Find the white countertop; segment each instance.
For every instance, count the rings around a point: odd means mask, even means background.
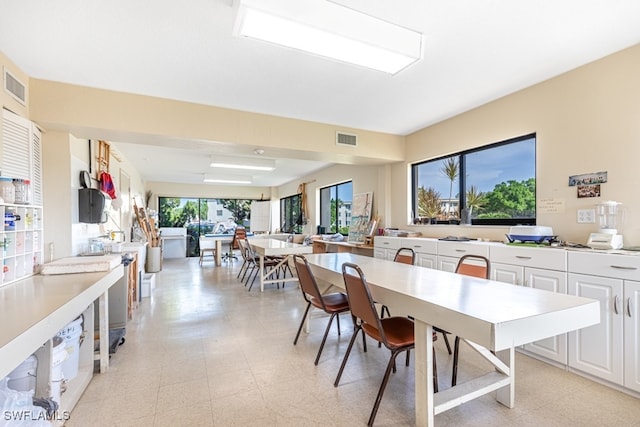
[[[73,320],[113,285],[123,274],[124,268],[120,264],[108,271],[79,274],[51,275],[35,275],[0,288],[0,299],[2,306],[0,313],[0,372],[0,379],[9,373],[47,340],[52,337],[69,322]]]

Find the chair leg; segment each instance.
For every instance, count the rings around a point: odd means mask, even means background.
[[[396,357],[399,353],[398,351],[392,351],[382,382],[377,395],[374,406],[370,415],[367,426],[372,426],[376,416],[384,392],[389,378],[390,373],[392,369],[395,365],[395,361]]]
[[[451,347],[447,336],[448,335],[446,332],[442,332],[443,338],[448,351],[448,354],[451,355],[452,353]]]
[[[339,312],[336,318],[337,322],[337,332],[340,337],[341,334],[340,321]]]
[[[433,355],[433,381],[434,393],[438,393],[438,377],[437,372],[436,353],[434,348],[432,353]]]
[[[332,313],[329,320],[319,349],[314,363],[317,367],[324,346],[334,317],[336,317],[337,313]]]
[[[457,335],[455,339],[453,358],[453,362],[452,383],[452,387],[456,385],[457,381],[457,372],[459,352],[460,339]]]
[[[299,327],[295,338],[293,344],[296,345],[300,334],[303,327],[304,323],[306,319],[311,306],[311,303],[308,303],[305,311],[303,316]]]
[[[338,373],[336,378],[334,382],[334,387],[337,387],[346,364],[348,358],[359,331],[360,333],[361,327],[357,325],[350,340],[348,347],[346,351]]]

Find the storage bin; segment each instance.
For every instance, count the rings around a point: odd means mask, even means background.
[[[65,343],[65,349],[67,353],[67,358],[62,364],[62,370],[65,380],[70,380],[76,377],[79,368],[80,340],[83,330],[83,318],[81,315],[56,334],[63,339]]]
[[[15,203],[15,189],[12,178],[4,177],[0,177],[0,198],[2,198],[3,202],[7,204],[11,204]]]
[[[31,355],[17,367],[8,375],[8,380],[7,385],[11,390],[30,392],[35,392],[36,382],[37,359],[35,355]]]
[[[141,298],[150,297],[151,292],[155,287],[155,274],[151,273],[147,273],[143,275],[141,286]]]

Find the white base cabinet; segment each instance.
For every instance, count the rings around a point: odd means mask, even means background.
[[[570,273],[569,278],[569,294],[600,300],[600,324],[569,333],[569,366],[589,374],[617,384],[623,384],[623,330],[622,301],[623,281],[606,277],[590,276]]]
[[[625,371],[624,386],[630,389],[640,392],[640,282],[625,281],[624,286],[624,305],[623,309],[624,313],[624,348]]]
[[[557,293],[567,293],[566,252],[559,250],[506,246],[491,247],[491,278],[497,281],[535,288]],[[528,352],[532,353],[563,365],[567,365],[567,334],[562,334],[525,345],[523,349]]]
[[[635,391],[640,391],[640,365],[638,305],[640,301],[640,255],[604,254],[589,252],[569,252],[569,293],[576,295],[583,296],[599,300],[601,305],[601,323],[569,334],[569,367],[579,370]]]

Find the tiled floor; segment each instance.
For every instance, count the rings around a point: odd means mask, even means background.
[[[129,323],[125,343],[112,358],[109,373],[96,375],[73,412],[67,426],[327,426],[366,425],[389,353],[373,344],[365,354],[359,346],[353,351],[339,387],[333,388],[333,382],[351,334],[350,317],[343,316],[340,338],[333,327],[318,367],[313,362],[327,318],[316,312],[311,321],[312,332],[301,336],[297,346],[291,345],[305,305],[298,289],[289,283],[284,290],[269,284],[262,295],[256,285],[250,293],[236,278],[239,262],[215,268],[210,262],[199,268],[197,258],[182,260],[165,260],[163,270],[156,277],[157,285],[151,298],[145,298]],[[442,426],[640,426],[640,400],[519,354],[517,354],[516,408],[510,410],[499,404],[489,395],[436,416],[436,424]],[[400,362],[396,375],[392,375],[376,419],[377,426],[414,425],[413,365],[407,368]],[[462,347],[458,382],[491,369],[467,347]],[[446,352],[443,341],[436,342],[440,389],[448,388],[452,359]]]

